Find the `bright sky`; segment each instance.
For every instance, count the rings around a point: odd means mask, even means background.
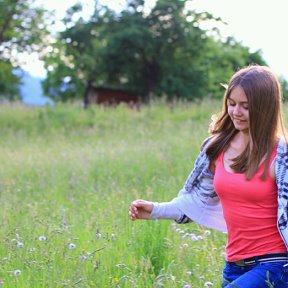
[[[271,68],[279,75],[288,79],[288,59],[287,55],[288,47],[287,29],[288,25],[288,19],[287,15],[288,7],[288,0],[240,0],[193,0],[188,2],[188,6],[199,11],[207,11],[211,13],[216,17],[221,17],[227,24],[220,27],[223,36],[228,35],[233,36],[244,45],[251,48],[251,52],[261,49],[263,57]],[[66,9],[73,5],[78,0],[67,0],[63,1],[55,0],[37,0],[37,2],[43,4],[45,8],[55,10],[58,18],[60,19],[64,17]],[[34,76],[45,76],[45,71],[42,64],[37,60],[37,56],[31,57],[29,63],[25,68]],[[101,4],[105,4],[114,9],[119,9],[126,0],[101,0]],[[84,8],[84,13],[88,15],[93,8],[94,0],[82,0]],[[155,0],[146,0],[147,6],[152,6]]]

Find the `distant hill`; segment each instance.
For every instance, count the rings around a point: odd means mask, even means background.
[[[50,105],[54,105],[54,101],[44,95],[41,83],[44,79],[30,75],[28,72],[24,71],[16,71],[15,74],[23,76],[22,77],[22,83],[19,87],[21,97],[24,104],[37,106]]]

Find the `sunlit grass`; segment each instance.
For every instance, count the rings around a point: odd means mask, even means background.
[[[195,224],[176,225],[171,221],[143,221],[131,222],[128,217],[129,203],[136,198],[167,201],[176,196],[192,167],[202,141],[206,137],[211,114],[221,109],[221,102],[206,101],[198,104],[179,103],[168,106],[160,103],[135,111],[122,106],[110,109],[95,107],[87,110],[71,105],[42,108],[31,108],[19,106],[0,106],[0,204],[0,282],[3,287],[142,287],[204,287],[206,282],[213,282],[215,288],[220,286],[224,247],[226,238],[222,233],[208,230]]]

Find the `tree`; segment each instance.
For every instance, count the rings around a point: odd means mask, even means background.
[[[267,65],[262,56],[260,51],[250,52],[249,48],[244,46],[240,43],[236,41],[233,37],[229,37],[224,40],[215,40],[214,38],[210,38],[206,46],[205,61],[201,62],[204,66],[203,68],[206,72],[206,76],[208,80],[209,78],[207,89],[207,95],[214,98],[223,98],[223,88],[220,83],[225,84],[229,81],[232,74],[238,69],[251,64]]]
[[[115,13],[107,7],[100,5],[96,0],[94,13],[87,23],[80,17],[75,23],[73,20],[75,14],[80,13],[83,7],[79,4],[72,6],[67,12],[63,21],[67,28],[64,32],[59,33],[58,40],[50,46],[49,54],[44,57],[45,65],[48,71],[47,78],[44,82],[44,91],[49,95],[55,99],[66,100],[84,97],[84,104],[87,104],[87,92],[92,85],[99,85],[105,82],[106,76],[106,71],[105,60],[103,55],[106,48],[108,35],[112,25],[109,24],[114,22]]]
[[[143,8],[143,1],[129,1],[128,9],[122,12],[115,30],[110,37],[107,47],[107,55],[106,57],[109,80],[126,79],[124,83],[117,83],[120,85],[132,88],[142,95],[145,100],[149,101],[152,95],[161,96],[164,94],[169,98],[181,97],[188,98],[203,96],[204,92],[202,88],[206,85],[206,80],[199,64],[203,56],[203,49],[206,44],[206,37],[205,32],[199,28],[199,22],[212,18],[212,15],[205,13],[197,13],[194,11],[184,11],[185,5],[185,1],[159,0],[156,5],[147,16]]]
[[[12,73],[13,67],[9,61],[1,60],[0,58],[0,98],[7,98],[10,100],[14,100],[18,98],[18,94],[17,85],[19,84],[20,80],[16,75]]]
[[[0,65],[1,69],[0,78],[0,94],[6,97],[13,98],[17,93],[17,86],[20,82],[20,77],[13,74],[13,69],[14,69],[20,66],[19,53],[30,53],[40,51],[44,44],[43,38],[48,32],[46,28],[46,21],[48,16],[44,9],[35,6],[34,0],[0,0]]]
[[[228,81],[227,76],[232,74],[237,68],[255,61],[262,62],[260,52],[250,53],[248,48],[243,46],[232,38],[223,41],[217,40],[208,35],[207,31],[200,28],[203,21],[214,20],[220,21],[207,12],[201,13],[185,10],[186,1],[158,0],[154,8],[147,12],[144,8],[144,0],[129,0],[126,7],[119,13],[102,6],[96,0],[94,13],[86,23],[81,17],[75,22],[73,16],[81,10],[81,5],[75,5],[68,10],[64,22],[67,27],[66,31],[60,33],[58,39],[45,59],[48,70],[48,77],[45,83],[46,90],[50,95],[63,100],[74,98],[84,95],[84,104],[89,88],[93,85],[103,85],[113,88],[124,88],[138,93],[148,103],[152,95],[156,97],[165,95],[168,99],[180,98],[193,99],[210,95],[214,96],[220,93],[220,82]]]
[[[283,99],[286,103],[288,100],[288,81],[282,77],[280,77],[280,82],[282,90],[283,98]]]

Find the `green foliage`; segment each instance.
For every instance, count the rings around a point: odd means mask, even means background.
[[[20,80],[19,77],[13,76],[12,70],[20,66],[20,61],[17,54],[23,52],[27,53],[38,52],[42,50],[45,45],[44,37],[46,36],[48,32],[46,28],[48,14],[42,8],[38,8],[35,4],[35,0],[0,0],[0,65],[4,70],[1,69],[0,80],[0,94],[11,99],[17,94],[17,86]]]
[[[282,89],[283,99],[286,103],[288,100],[288,81],[286,79],[282,78],[280,78],[281,87]]]
[[[204,68],[203,68],[206,72],[207,78],[209,79],[208,83],[207,90],[209,96],[215,98],[222,98],[224,92],[223,88],[219,83],[228,83],[231,77],[238,69],[251,64],[266,65],[266,64],[261,55],[261,51],[257,51],[253,53],[250,53],[249,48],[244,46],[240,43],[236,41],[233,37],[228,37],[225,42],[221,41],[216,41],[213,39],[208,39],[207,46],[206,60],[203,62]]]
[[[45,93],[54,98],[65,101],[70,99],[83,97],[87,84],[90,82],[96,85],[102,84],[105,78],[105,61],[103,54],[106,48],[107,36],[111,27],[108,24],[111,18],[115,17],[115,13],[106,7],[96,5],[95,11],[88,23],[84,22],[82,18],[78,19],[76,23],[72,21],[74,13],[78,13],[83,8],[79,3],[67,10],[67,16],[63,19],[67,29],[59,34],[59,41],[51,45],[51,52],[44,57],[45,65],[48,71],[47,78],[44,82]]]
[[[9,62],[4,60],[0,60],[0,99],[5,99],[14,100],[18,99],[19,95],[18,94],[17,85],[19,84],[20,80],[16,75],[12,73],[13,68]]]
[[[69,9],[64,20],[67,29],[59,35],[58,42],[52,45],[57,53],[47,55],[44,59],[48,68],[48,77],[45,84],[46,90],[51,96],[63,100],[78,98],[81,94],[85,96],[86,90],[90,85],[107,86],[113,88],[122,88],[135,91],[146,101],[150,101],[152,96],[157,97],[165,96],[169,100],[180,98],[191,100],[206,96],[219,97],[222,93],[219,83],[227,81],[236,69],[251,63],[264,64],[260,51],[250,53],[248,48],[243,46],[232,38],[222,41],[215,40],[206,30],[201,29],[201,23],[211,20],[221,21],[206,12],[201,13],[185,10],[185,1],[158,0],[154,8],[148,12],[144,9],[144,0],[130,0],[122,11],[118,13],[102,6],[96,0],[94,13],[86,23],[81,17],[75,23],[73,16],[81,10],[81,5],[77,4]],[[69,77],[69,83],[62,81]]]

